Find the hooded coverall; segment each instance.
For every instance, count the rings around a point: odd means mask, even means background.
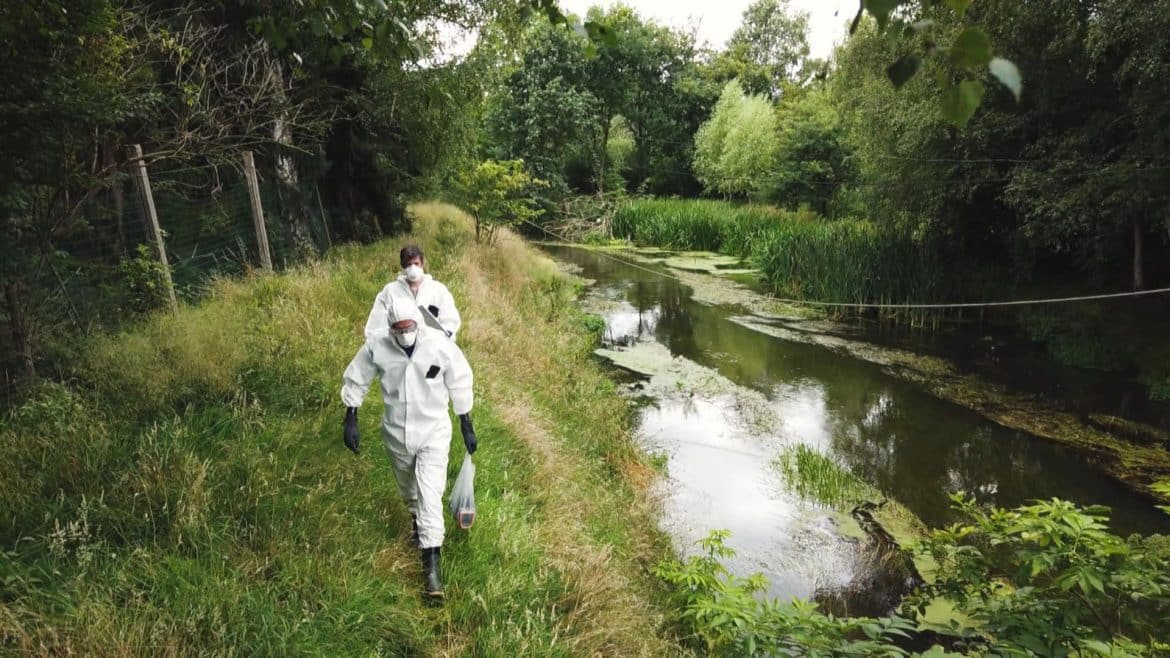
[[[376,339],[370,340],[359,350],[343,374],[342,401],[346,407],[359,407],[374,378],[380,378],[385,409],[382,422],[383,440],[392,462],[397,485],[411,513],[417,520],[420,549],[440,547],[445,537],[442,498],[446,484],[446,474],[452,427],[447,411],[449,400],[456,415],[469,414],[473,404],[473,373],[462,351],[440,331],[427,327],[418,320],[418,337],[409,354],[383,329]]]
[[[365,328],[367,342],[386,334],[386,320],[390,297],[405,299],[415,305],[430,309],[453,342],[462,323],[452,295],[447,287],[429,274],[424,275],[417,292],[412,291],[405,275],[400,275],[396,280],[389,283],[379,292],[370,311]]]

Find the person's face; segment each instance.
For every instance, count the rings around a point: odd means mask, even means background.
[[[403,270],[412,265],[416,265],[421,268],[425,270],[425,260],[420,256],[415,256],[403,264]]]

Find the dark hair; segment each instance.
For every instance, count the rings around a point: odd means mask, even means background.
[[[400,264],[404,269],[410,261],[417,257],[425,263],[425,257],[420,247],[415,244],[408,244],[401,249],[400,254]]]

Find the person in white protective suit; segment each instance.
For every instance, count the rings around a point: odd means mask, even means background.
[[[385,409],[382,421],[383,441],[391,460],[398,488],[413,518],[414,537],[421,551],[427,596],[440,599],[443,595],[439,565],[444,533],[442,497],[445,489],[449,447],[452,429],[446,406],[450,403],[460,420],[461,433],[468,453],[473,455],[478,445],[470,417],[473,404],[473,373],[462,351],[440,331],[424,325],[418,306],[396,295],[389,299],[387,313],[388,331],[362,345],[344,372],[341,398],[347,409],[344,427],[344,444],[356,454],[359,450],[357,412],[372,382],[380,378]]]
[[[400,297],[428,310],[453,342],[462,323],[452,295],[446,286],[425,273],[425,257],[420,247],[412,244],[403,247],[400,252],[400,262],[403,272],[383,288],[376,297],[365,326],[365,334],[368,341],[386,333],[385,319],[389,301],[393,297]]]

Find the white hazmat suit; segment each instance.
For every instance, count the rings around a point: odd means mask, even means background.
[[[387,333],[386,317],[391,298],[400,298],[418,306],[429,309],[453,341],[461,325],[461,318],[456,307],[454,299],[448,288],[428,274],[424,274],[417,292],[412,290],[405,274],[401,274],[398,278],[385,286],[376,297],[365,326],[366,341],[371,341]]]
[[[424,325],[419,311],[413,302],[398,296],[389,299],[388,310],[382,321],[386,327],[408,318],[416,322],[418,332],[412,349],[402,348],[389,330],[384,329],[360,348],[344,372],[341,396],[344,406],[356,408],[360,406],[373,380],[380,377],[385,408],[382,423],[384,444],[391,458],[398,487],[411,513],[417,520],[420,549],[440,547],[445,537],[442,498],[446,484],[446,474],[452,426],[447,410],[449,401],[456,415],[469,414],[473,405],[473,373],[462,351],[441,332]]]

